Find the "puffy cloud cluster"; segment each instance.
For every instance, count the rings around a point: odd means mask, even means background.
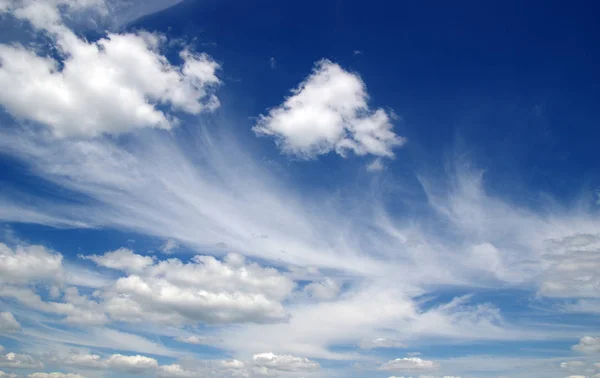
[[[63,358],[57,358],[53,361],[55,364],[88,370],[109,370],[129,374],[143,374],[158,370],[159,365],[158,361],[153,358],[141,355],[131,355],[113,354],[105,358],[95,354],[75,353]]]
[[[294,282],[284,276],[276,269],[264,268],[254,263],[247,263],[242,256],[230,254],[222,262],[211,256],[196,256],[186,263],[176,258],[161,261],[146,267],[136,274],[132,274],[119,278],[113,286],[103,294],[107,311],[113,319],[124,321],[144,321],[149,320],[170,324],[195,323],[230,323],[247,322],[266,323],[286,320],[288,316],[281,302],[289,295],[295,286]],[[131,271],[132,266],[125,266],[128,260],[135,268],[139,268],[140,255],[130,255],[131,259],[121,260],[119,269]],[[94,257],[103,264],[115,266],[110,260],[112,255],[108,254],[101,257]]]
[[[578,344],[575,345],[571,348],[575,351],[587,354],[600,353],[600,337],[585,336],[580,339]]]
[[[320,368],[319,364],[306,358],[298,357],[290,355],[277,355],[273,353],[261,353],[253,356],[252,361],[253,365],[260,368],[265,368],[270,370],[283,371],[314,371]]]
[[[179,364],[166,365],[160,366],[158,375],[165,378],[188,377],[196,377],[200,376],[205,377],[249,377],[302,375],[310,374],[319,370],[320,366],[317,362],[301,357],[289,355],[279,355],[272,353],[263,353],[254,355],[250,361],[230,360],[206,361],[200,366],[193,366],[185,367]]]
[[[5,353],[5,349],[0,345],[0,367],[6,368],[17,369],[33,369],[43,367],[43,364],[30,355],[26,354],[20,354],[12,352]]]
[[[126,248],[121,248],[114,251],[108,252],[101,256],[93,255],[86,256],[84,255],[79,255],[80,258],[91,260],[99,266],[117,270],[121,270],[133,272],[137,272],[141,271],[154,263],[154,259],[149,256],[144,256],[136,254],[131,250]]]
[[[0,286],[0,297],[11,298],[29,307],[45,313],[64,316],[63,320],[67,323],[81,325],[101,325],[113,320],[129,322],[154,322],[173,325],[203,323],[267,323],[284,321],[289,317],[281,302],[295,289],[295,283],[275,269],[262,267],[255,263],[248,262],[241,255],[229,254],[221,261],[211,256],[195,256],[187,263],[175,258],[159,261],[154,258],[140,255],[123,248],[97,256],[79,256],[104,267],[122,272],[122,276],[96,291],[93,296],[82,295],[76,286],[67,286],[58,279],[60,287],[51,285],[50,296],[56,300],[44,299],[30,283],[40,281],[49,283],[63,274],[62,257],[39,246],[10,248],[0,243],[0,272],[6,272],[1,279],[8,284]],[[10,313],[1,313],[0,326],[5,329],[18,329],[19,325]]]
[[[0,87],[12,89],[0,93],[0,102],[13,116],[49,126],[56,136],[94,136],[104,133],[116,134],[144,127],[171,129],[178,121],[171,111],[181,111],[193,114],[213,110],[219,106],[219,101],[213,93],[219,82],[216,73],[219,67],[208,55],[195,53],[186,47],[178,54],[182,65],[173,65],[163,54],[165,37],[145,32],[120,34],[110,33],[95,42],[89,42],[79,37],[64,25],[60,10],[66,7],[70,11],[81,9],[102,11],[104,3],[100,1],[60,1],[50,2],[33,0],[22,2],[12,2],[3,10],[17,18],[29,21],[36,30],[44,32],[50,39],[60,58],[52,57],[51,52],[21,45],[0,44]]]
[[[33,288],[27,287],[5,286],[0,287],[0,297],[12,298],[29,307],[45,313],[61,315],[64,316],[64,321],[68,323],[80,325],[98,325],[105,324],[108,320],[100,303],[80,294],[76,287],[69,287],[64,290],[63,298],[63,302],[47,301],[43,300],[40,295],[35,292]]]
[[[250,361],[232,360],[214,360],[194,361],[188,359],[181,363],[175,363],[167,365],[159,365],[156,359],[141,355],[128,356],[119,354],[114,354],[105,358],[92,354],[72,354],[65,358],[54,360],[56,364],[87,370],[104,370],[129,374],[136,374],[148,376],[155,374],[159,377],[169,378],[174,377],[239,377],[262,376],[276,376],[282,374],[309,373],[321,369],[318,363],[305,358],[288,355],[279,355],[271,353],[256,354]]]
[[[270,110],[267,115],[262,115],[253,129],[257,134],[273,136],[283,152],[306,158],[310,158],[333,151],[344,156],[350,151],[358,155],[370,154],[383,157],[394,157],[393,148],[405,144],[405,139],[393,133],[390,117],[383,109],[370,110],[367,104],[368,96],[365,85],[358,75],[347,71],[338,65],[328,60],[322,60],[317,63],[313,72],[297,88],[292,91],[293,95],[285,100],[283,104]]]
[[[18,246],[13,249],[0,242],[0,283],[19,284],[23,284],[32,281],[37,281],[52,280],[62,276],[63,272],[62,262],[63,258],[62,255],[48,250],[42,246]]]

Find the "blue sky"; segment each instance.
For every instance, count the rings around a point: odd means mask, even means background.
[[[597,164],[600,43],[595,2],[480,2],[236,1],[0,0],[0,377],[66,378],[97,377],[600,377],[600,177]]]

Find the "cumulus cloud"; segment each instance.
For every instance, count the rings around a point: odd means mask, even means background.
[[[265,323],[286,321],[289,316],[282,303],[295,287],[295,283],[274,268],[267,268],[245,260],[241,255],[229,254],[222,261],[210,256],[195,256],[188,263],[174,258],[160,261],[151,257],[139,255],[128,249],[121,249],[104,254],[85,257],[100,266],[122,271],[123,276],[102,287],[91,295],[81,294],[76,286],[51,287],[51,300],[41,297],[37,287],[26,285],[45,276],[50,280],[52,275],[62,271],[62,257],[58,254],[53,254],[38,246],[24,248],[19,246],[15,251],[1,244],[0,250],[5,256],[0,262],[0,269],[8,273],[1,278],[13,284],[0,286],[0,297],[11,298],[37,311],[64,316],[63,321],[75,325],[101,325],[113,320],[132,322],[155,322],[174,325],[204,323],[243,323],[248,322]],[[9,313],[1,315],[6,326],[16,327],[14,319]],[[192,338],[184,340],[189,342],[201,340]]]
[[[26,354],[21,354],[10,352],[5,354],[1,354],[4,352],[4,349],[0,347],[0,363],[0,367],[6,368],[17,369],[30,369],[39,368],[43,366],[43,364],[30,355]]]
[[[0,86],[11,89],[0,94],[0,102],[13,116],[49,126],[55,136],[94,136],[105,133],[116,134],[144,127],[171,129],[178,121],[170,111],[181,111],[193,114],[213,110],[219,106],[218,100],[212,92],[219,83],[216,72],[219,67],[208,55],[195,53],[187,48],[179,52],[182,65],[172,65],[162,52],[165,40],[162,36],[145,32],[120,34],[110,33],[94,42],[89,42],[79,37],[64,25],[58,7],[61,3],[29,1],[7,8],[11,15],[30,22],[36,30],[45,32],[62,59],[57,59],[46,52],[20,45],[0,44]],[[61,2],[70,4],[95,3],[91,2]]]
[[[165,378],[194,377],[220,378],[239,377],[249,377],[253,372],[251,366],[239,360],[210,360],[188,366],[183,366],[179,364],[161,365],[158,371],[158,377]]]
[[[45,313],[64,315],[64,322],[79,325],[98,325],[105,324],[108,320],[100,303],[80,294],[76,287],[70,287],[65,290],[63,298],[64,302],[45,301],[33,289],[25,287],[4,286],[0,288],[0,297],[12,298],[29,307]]]
[[[106,362],[108,367],[112,369],[122,371],[127,373],[136,374],[140,374],[145,372],[149,370],[153,370],[158,368],[158,363],[156,359],[144,356],[139,355],[131,356],[127,356],[119,354],[112,354]]]
[[[262,353],[253,356],[251,360],[247,361],[235,360],[213,360],[203,361],[196,363],[188,363],[184,366],[180,364],[163,365],[159,367],[158,376],[166,378],[187,377],[208,377],[212,378],[233,377],[287,376],[303,376],[319,370],[320,366],[318,363],[305,358],[289,355],[280,355],[272,353]]]
[[[135,254],[132,250],[125,248],[120,248],[114,251],[108,252],[101,256],[95,255],[79,255],[80,258],[91,260],[100,266],[109,268],[111,269],[138,272],[153,264],[154,260],[152,257]]]
[[[185,263],[178,259],[170,259],[158,262],[139,273],[119,278],[111,289],[104,293],[107,311],[113,319],[128,321],[152,320],[172,324],[205,322],[209,323],[264,322],[276,322],[285,320],[288,316],[282,305],[281,301],[291,293],[294,283],[275,269],[261,267],[254,263],[247,263],[242,256],[230,254],[222,262],[211,256],[194,256],[190,262]],[[137,260],[130,260],[133,265],[138,266]]]
[[[0,332],[13,332],[17,331],[21,329],[21,325],[14,317],[12,313],[8,312],[0,312]]]
[[[578,344],[575,345],[571,348],[575,351],[588,354],[596,353],[600,353],[600,337],[585,336],[580,339]]]
[[[319,364],[306,358],[289,355],[277,355],[273,353],[261,353],[253,356],[252,361],[253,365],[257,367],[266,368],[271,370],[296,372],[301,371],[314,371],[320,368]]]
[[[62,276],[62,255],[48,250],[42,246],[18,246],[13,249],[0,242],[0,283],[4,283],[21,284],[33,281],[53,280]]]
[[[358,75],[347,71],[338,65],[328,60],[320,60],[316,65],[313,73],[304,80],[281,105],[270,110],[267,115],[261,115],[258,122],[253,128],[255,134],[273,136],[283,152],[306,158],[310,158],[333,151],[344,156],[350,151],[358,155],[370,154],[382,157],[394,157],[393,148],[405,144],[405,139],[395,134],[392,130],[393,126],[389,115],[382,109],[370,110],[367,104],[368,96],[365,85]]]
[[[397,358],[393,360],[387,362],[380,366],[378,370],[393,371],[404,371],[408,372],[413,371],[420,371],[435,370],[439,368],[439,364],[433,361],[426,360],[416,357],[407,357],[405,358]]]
[[[93,354],[86,354],[80,353],[78,354],[71,354],[66,358],[59,361],[60,363],[81,368],[102,368],[106,367],[106,361],[102,360],[101,356]]]
[[[158,363],[156,359],[141,355],[131,355],[113,354],[105,358],[95,354],[75,353],[63,358],[56,359],[52,362],[62,365],[70,366],[83,369],[97,369],[104,370],[108,369],[114,371],[131,374],[141,374],[158,369]]]

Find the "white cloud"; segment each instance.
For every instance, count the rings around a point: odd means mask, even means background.
[[[166,254],[170,254],[174,252],[179,247],[178,243],[174,240],[172,239],[168,239],[161,247],[160,251]]]
[[[339,293],[341,289],[340,284],[331,278],[328,277],[323,280],[311,283],[304,288],[304,291],[311,297],[321,300],[331,300],[335,298]]]
[[[563,369],[574,372],[577,371],[582,370],[586,365],[586,363],[582,361],[568,361],[564,362],[561,362],[559,366],[562,370]]]
[[[193,335],[193,336],[182,337],[178,337],[177,336],[176,341],[183,343],[201,345],[209,345],[217,343],[221,341],[219,338],[212,336],[197,335]]]
[[[141,374],[149,370],[153,370],[158,368],[158,363],[156,359],[144,356],[138,355],[132,356],[128,356],[117,354],[113,354],[107,359],[107,364],[109,368],[129,373]]]
[[[172,364],[170,365],[161,365],[159,368],[158,376],[162,378],[162,377],[166,378],[189,377],[198,377],[199,373],[196,371],[187,370],[178,364]]]
[[[439,364],[433,361],[426,360],[416,357],[408,357],[406,358],[398,358],[387,362],[380,366],[378,370],[393,371],[405,371],[409,372],[412,371],[435,370],[439,368]]]
[[[272,353],[263,353],[252,356],[254,357],[249,361],[233,360],[206,360],[193,362],[188,360],[185,365],[177,363],[168,365],[161,365],[158,369],[158,376],[162,378],[193,377],[221,378],[226,377],[250,377],[273,376],[306,376],[320,369],[320,365],[318,363],[305,358],[288,355],[279,355]]]
[[[131,250],[126,248],[120,248],[114,251],[108,252],[101,256],[95,255],[84,256],[86,255],[79,255],[80,258],[91,260],[100,266],[112,269],[133,272],[138,272],[151,265],[154,263],[154,259],[149,256],[143,256],[135,253]]]
[[[544,257],[545,262],[548,266],[543,275],[539,290],[540,294],[548,297],[581,298],[600,298],[600,255],[600,238],[599,234],[583,233],[576,233],[560,238],[548,239],[546,243],[547,253]]]
[[[393,148],[405,144],[405,139],[394,134],[389,115],[382,109],[370,110],[367,104],[368,97],[365,86],[358,75],[344,70],[339,65],[327,60],[318,61],[312,74],[304,80],[280,106],[270,110],[266,116],[262,115],[253,129],[257,135],[273,136],[283,152],[306,158],[311,158],[321,154],[325,154],[333,150],[344,157],[349,150],[358,155],[370,154],[383,157],[394,157]]]
[[[105,324],[108,320],[100,304],[99,303],[79,294],[78,290],[74,287],[70,287],[65,290],[64,297],[64,302],[45,301],[30,288],[26,288],[10,286],[0,287],[0,297],[11,297],[23,304],[33,309],[47,313],[65,315],[64,321],[68,323],[79,325],[94,325]]]
[[[62,255],[52,252],[41,246],[18,246],[13,249],[0,242],[0,282],[4,283],[23,284],[32,281],[54,280],[62,278]]]
[[[196,256],[188,263],[173,259],[157,262],[140,274],[119,278],[112,289],[104,294],[107,310],[114,319],[127,321],[150,320],[174,324],[204,322],[212,323],[263,322],[276,322],[285,320],[288,316],[280,301],[289,295],[294,287],[294,283],[274,269],[264,268],[254,263],[247,263],[240,255],[229,255],[222,261],[210,256]]]
[[[161,52],[164,40],[162,36],[144,32],[121,34],[110,33],[95,42],[89,42],[78,37],[63,24],[56,4],[33,1],[15,7],[11,12],[14,16],[31,22],[36,29],[46,32],[62,57],[61,61],[28,47],[17,45],[0,44],[0,87],[12,89],[0,93],[0,103],[15,117],[35,121],[50,127],[55,136],[94,136],[104,133],[116,134],[144,127],[171,129],[177,122],[176,118],[158,107],[167,107],[171,110],[197,114],[203,111],[212,111],[220,104],[212,92],[219,82],[215,74],[219,66],[207,55],[194,53],[187,49],[182,50],[179,55],[183,62],[181,66],[172,65]]]
[[[67,365],[72,366],[83,368],[102,368],[106,367],[106,363],[102,360],[101,356],[93,354],[72,354],[59,362]]]
[[[4,354],[0,354],[0,367],[6,368],[17,369],[31,369],[38,368],[43,366],[43,364],[30,355],[26,354],[20,354],[11,352]],[[0,348],[0,353],[4,352]]]
[[[314,371],[320,368],[319,364],[306,358],[289,355],[277,355],[273,353],[261,353],[253,356],[252,361],[253,365],[257,367],[270,369],[270,370],[294,372],[305,371]]]
[[[0,378],[17,378],[17,375],[15,374],[9,373],[3,372],[5,371],[0,371]],[[0,1],[0,8],[2,4]]]
[[[13,332],[17,331],[21,329],[21,325],[14,317],[12,313],[8,312],[0,312],[0,332]]]
[[[585,336],[580,339],[578,344],[575,345],[571,348],[575,351],[587,354],[600,353],[600,337]]]
[[[359,345],[362,349],[390,348],[403,348],[407,346],[404,343],[397,340],[386,338],[380,337],[378,338],[374,338],[362,340]]]
[[[366,166],[367,171],[372,172],[376,172],[383,171],[385,168],[385,166],[382,160],[383,159],[378,158],[374,160]]]
[[[158,371],[158,376],[162,378],[196,377],[216,378],[233,377],[250,377],[252,373],[252,367],[241,361],[237,360],[210,360],[208,361],[203,361],[198,364],[192,364],[192,366],[183,366],[179,364],[161,365]]]

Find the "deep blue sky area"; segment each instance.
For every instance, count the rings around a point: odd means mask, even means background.
[[[185,1],[165,11],[145,17],[128,27],[164,30],[184,39],[196,38],[198,49],[209,52],[222,64],[225,74],[223,96],[234,96],[223,106],[238,110],[241,132],[250,134],[251,118],[273,106],[308,74],[314,61],[323,58],[330,59],[359,74],[367,84],[373,106],[391,107],[402,119],[396,126],[409,140],[408,147],[399,154],[398,165],[408,160],[411,166],[424,164],[438,166],[449,156],[466,152],[477,160],[482,168],[495,167],[487,174],[501,186],[503,175],[519,175],[525,187],[573,198],[580,195],[581,185],[592,191],[600,180],[596,168],[600,94],[599,86],[600,26],[595,17],[600,6],[594,2],[521,1],[400,2],[378,1],[283,1],[236,2],[232,1]],[[269,59],[275,58],[275,69],[271,69]],[[501,190],[519,190],[503,186]]]

